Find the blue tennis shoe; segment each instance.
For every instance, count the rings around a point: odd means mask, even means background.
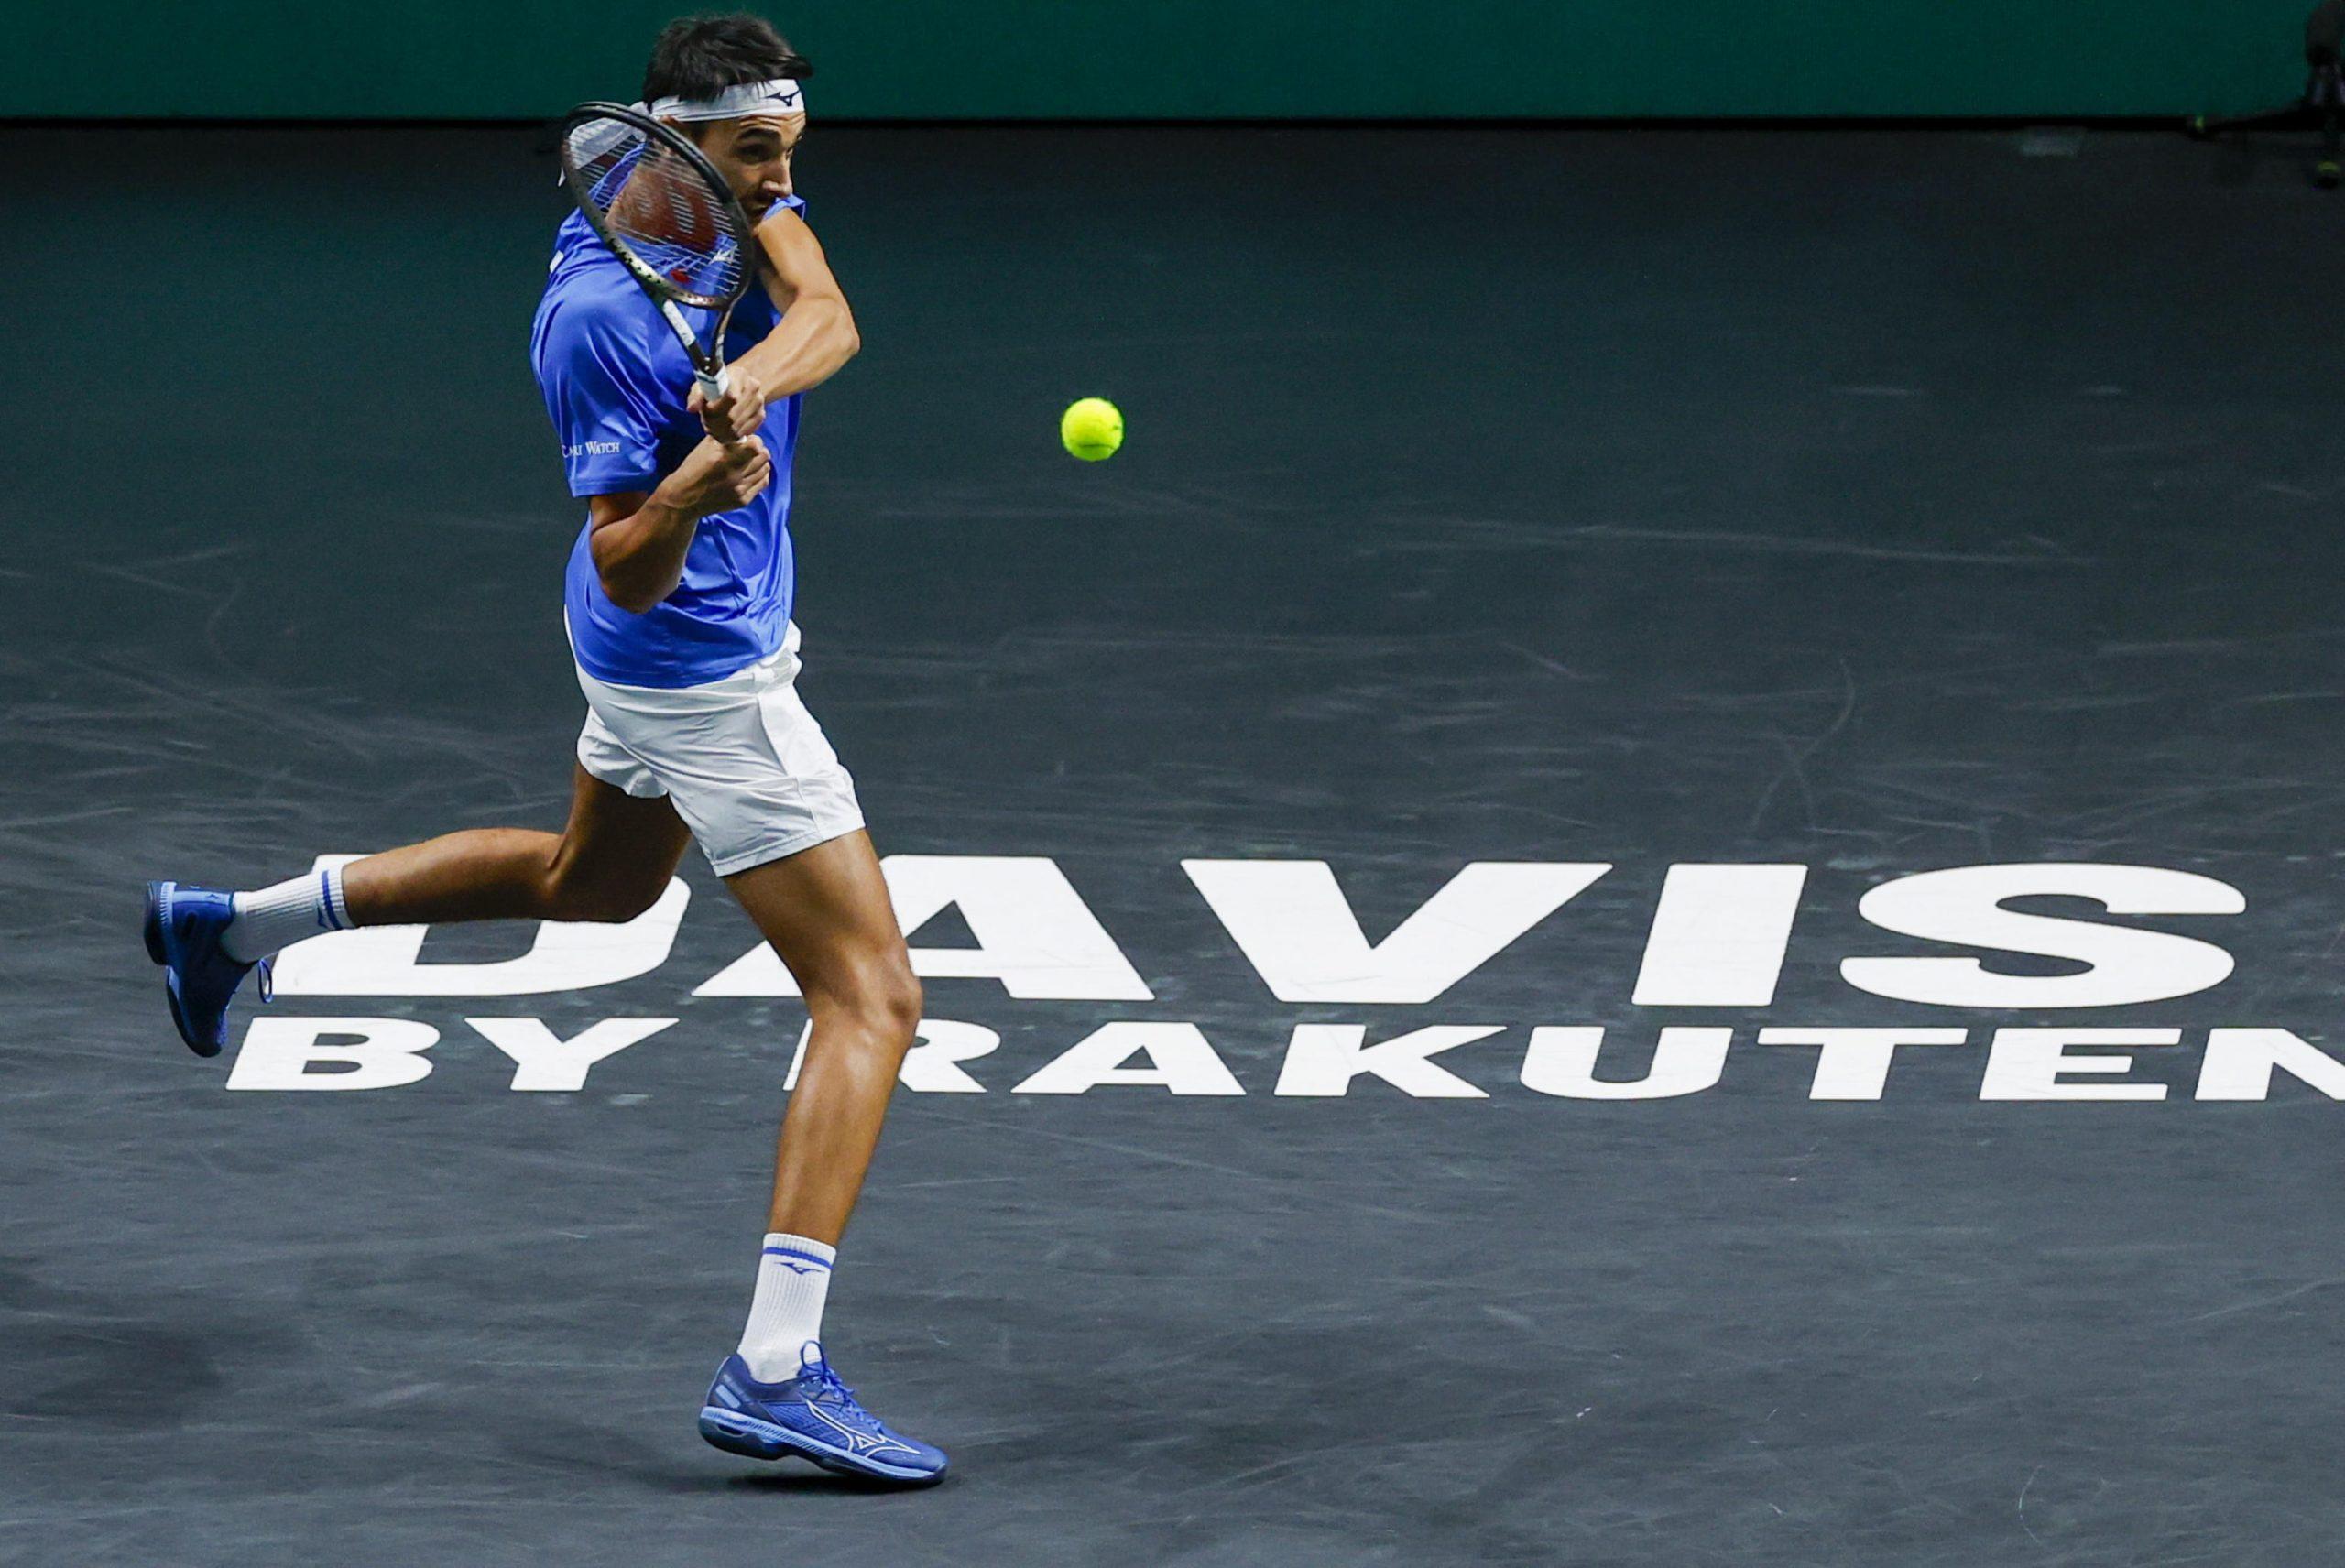
[[[217,1056],[225,1043],[227,1008],[247,974],[258,968],[261,1000],[271,1000],[269,963],[264,959],[254,964],[229,957],[220,942],[234,913],[232,894],[162,881],[147,883],[143,936],[149,957],[166,970],[167,999],[172,1019],[185,1043],[201,1057]]]
[[[775,1383],[757,1382],[739,1356],[729,1356],[718,1371],[697,1421],[704,1440],[727,1452],[762,1459],[800,1456],[834,1473],[911,1485],[931,1485],[944,1477],[947,1456],[935,1447],[897,1435],[864,1409],[827,1365],[819,1344],[810,1341],[802,1353],[802,1367],[796,1377]]]

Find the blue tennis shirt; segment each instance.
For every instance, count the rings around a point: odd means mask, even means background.
[[[692,363],[657,308],[579,214],[572,213],[559,228],[549,278],[533,322],[531,350],[536,374],[561,444],[570,492],[575,497],[653,489],[706,433],[686,403],[694,383]],[[615,684],[672,689],[713,682],[764,658],[781,647],[791,610],[795,564],[787,523],[801,397],[769,405],[758,436],[773,458],[772,483],[747,506],[701,519],[676,591],[641,615],[618,608],[604,592],[589,543],[592,518],[573,545],[566,573],[565,602],[571,640],[579,664],[595,678]],[[780,318],[762,288],[754,284],[733,311],[724,350],[728,363],[764,338]]]

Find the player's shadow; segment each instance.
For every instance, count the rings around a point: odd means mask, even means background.
[[[770,1463],[730,1458],[695,1445],[689,1456],[670,1446],[629,1437],[612,1429],[573,1423],[538,1423],[529,1441],[509,1444],[512,1454],[546,1466],[670,1496],[867,1495],[924,1490],[834,1474],[794,1459]],[[735,1465],[759,1465],[758,1469],[735,1469]]]
[[[765,1493],[793,1495],[854,1494],[874,1495],[933,1489],[917,1487],[910,1488],[882,1481],[836,1475],[808,1465],[801,1468],[795,1461],[783,1461],[769,1471],[700,1478],[702,1483],[689,1489],[704,1491],[721,1490],[747,1495]]]

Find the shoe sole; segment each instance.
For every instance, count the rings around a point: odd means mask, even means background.
[[[142,924],[143,942],[152,962],[169,970],[169,956],[165,928],[164,910],[169,887],[174,885],[163,882],[147,883],[145,916]],[[189,1026],[176,991],[170,986],[167,974],[166,996],[170,1018],[183,1042],[198,1056],[207,1058],[218,1056],[222,1048],[219,1044],[199,1040]]]
[[[908,1485],[931,1485],[942,1480],[946,1471],[915,1471],[855,1457],[782,1427],[714,1406],[705,1406],[699,1414],[698,1428],[704,1441],[724,1451],[764,1461],[793,1456],[807,1459],[828,1472],[866,1479],[883,1480]]]
[[[166,884],[150,880],[146,886],[146,904],[142,932],[145,945],[151,960],[158,966],[167,964],[168,957],[164,943],[162,913]]]

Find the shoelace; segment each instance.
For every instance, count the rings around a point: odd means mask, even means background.
[[[854,1399],[855,1390],[842,1381],[824,1361],[813,1364],[802,1371],[802,1376],[809,1378],[814,1383],[819,1393],[857,1412],[876,1425],[876,1420],[856,1404]]]

